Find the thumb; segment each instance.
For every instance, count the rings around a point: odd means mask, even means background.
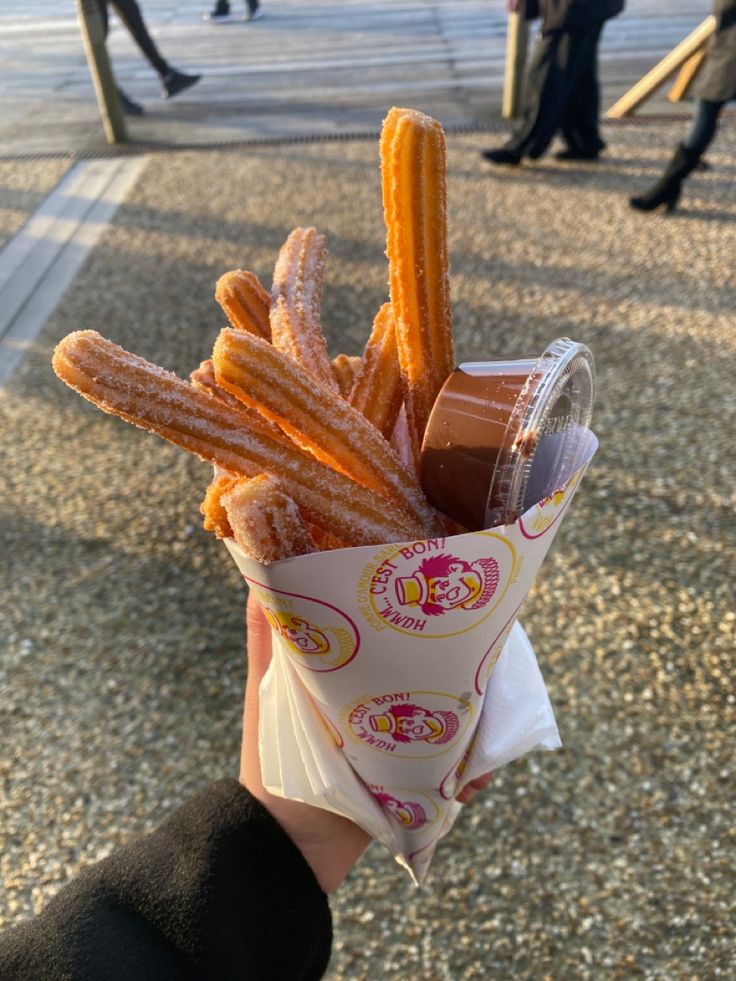
[[[271,641],[271,629],[263,611],[254,595],[250,593],[247,600],[246,617],[248,668],[248,686],[255,685],[256,690],[270,663],[272,654]]]
[[[270,625],[252,593],[248,596],[246,615],[247,637],[247,653],[248,661],[244,704],[243,733],[241,749],[241,781],[253,792],[257,792],[261,785],[260,763],[258,751],[259,711],[259,699],[261,682],[271,662],[272,653]]]

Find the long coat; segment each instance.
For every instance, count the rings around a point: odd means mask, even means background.
[[[717,28],[710,44],[700,79],[697,84],[696,93],[699,98],[714,102],[723,102],[736,99],[736,0],[715,0],[713,12],[717,19]]]
[[[572,32],[585,30],[618,15],[623,10],[625,0],[526,0],[525,15],[528,20],[542,16],[542,33],[548,33],[559,31]]]

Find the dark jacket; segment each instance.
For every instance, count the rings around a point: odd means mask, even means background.
[[[696,93],[699,98],[715,102],[723,102],[736,99],[736,0],[715,0],[713,12],[717,19],[717,28],[709,47],[706,60],[696,87]]]
[[[583,31],[614,17],[621,13],[624,8],[624,0],[527,0],[525,10],[526,19],[532,19],[542,16],[542,33],[559,31],[570,32]]]
[[[326,897],[301,853],[266,810],[236,780],[221,780],[181,808],[150,835],[115,851],[107,860],[89,868],[51,900],[39,916],[0,935],[0,980],[10,981],[317,981],[328,967],[331,942],[331,917]]]

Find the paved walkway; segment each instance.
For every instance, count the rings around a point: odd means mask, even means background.
[[[379,846],[372,848],[334,900],[336,939],[329,981],[610,981],[733,978],[734,685],[733,435],[736,417],[734,129],[725,126],[709,156],[713,167],[692,176],[675,217],[639,215],[627,207],[626,196],[658,174],[680,126],[609,127],[610,151],[597,165],[564,164],[551,158],[512,171],[494,172],[478,159],[488,136],[454,134],[448,142],[449,220],[457,351],[460,361],[540,350],[556,335],[567,334],[591,345],[600,371],[595,423],[602,445],[523,613],[557,712],[565,749],[506,766],[442,844],[427,888],[417,892]],[[327,234],[330,251],[323,305],[331,352],[358,353],[387,287],[377,145],[371,140],[228,151],[154,154],[0,400],[0,551],[7,569],[0,599],[0,926],[27,918],[85,865],[158,822],[189,794],[237,766],[243,674],[243,583],[222,545],[203,533],[197,507],[211,473],[207,466],[88,405],[57,381],[50,369],[51,347],[69,330],[91,327],[184,375],[208,353],[223,319],[211,295],[219,273],[243,264],[269,283],[278,248],[292,225],[314,223]]]
[[[0,252],[0,392],[11,378],[18,365],[102,235],[118,207],[143,170],[149,158],[139,155],[132,157],[114,157],[110,159],[78,161],[22,228]]]
[[[147,22],[165,57],[179,68],[204,73],[202,82],[170,103],[159,100],[157,80],[124,29],[113,17],[108,47],[121,88],[145,105],[147,116],[129,121],[130,139],[167,145],[206,144],[250,138],[375,129],[390,104],[408,104],[432,113],[446,125],[469,124],[498,117],[502,91],[506,22],[502,0],[264,0],[264,18],[256,23],[207,24],[201,19],[212,0],[142,0]],[[2,154],[64,152],[104,147],[104,139],[72,4],[38,0],[30,13],[5,0],[0,5],[0,63],[4,80],[0,96],[0,145]],[[704,0],[629,0],[626,14],[607,25],[602,51],[603,99],[611,103],[702,19],[710,5]],[[240,14],[245,6],[234,0],[232,8]]]
[[[713,169],[693,176],[677,218],[635,215],[624,197],[659,173],[675,128],[612,128],[610,153],[598,167],[555,162],[498,173],[479,165],[480,136],[452,137],[449,156],[451,243],[458,354],[467,359],[543,346],[554,331],[581,338],[595,349],[600,371],[599,456],[525,612],[563,731],[566,751],[506,767],[442,848],[428,889],[415,894],[379,848],[371,850],[334,902],[337,931],[330,979],[475,979],[729,977],[732,973],[732,688],[728,665],[733,642],[733,482],[728,468],[734,424],[733,130],[725,128],[711,155]],[[219,321],[211,290],[223,269],[247,264],[267,282],[277,250],[292,224],[313,222],[328,233],[331,253],[324,309],[333,351],[357,352],[385,287],[376,147],[354,142],[227,153],[156,154],[139,160],[84,163],[75,167],[0,256],[0,309],[15,334],[48,302],[49,283],[72,283],[0,397],[0,481],[0,551],[6,558],[0,724],[8,749],[0,757],[5,839],[0,860],[0,927],[30,915],[85,865],[156,822],[208,778],[230,772],[237,758],[242,677],[242,583],[220,546],[201,532],[197,509],[208,468],[90,409],[63,388],[49,371],[50,348],[67,330],[91,326],[184,374],[206,354]],[[212,27],[199,19],[205,3],[143,0],[153,32],[174,64],[207,73],[201,85],[171,104],[157,102],[152,77],[120,26],[112,28],[110,47],[121,84],[150,110],[130,131],[137,139],[169,144],[374,128],[390,102],[417,104],[451,124],[491,118],[500,100],[505,21],[500,0],[268,1],[263,22]],[[8,1],[0,4],[0,141],[5,154],[101,147],[100,129],[75,20],[46,0],[22,18]],[[606,31],[602,62],[605,96],[612,100],[702,18],[708,3],[629,0],[628,13]],[[57,160],[51,174],[0,174],[8,235],[19,232],[13,209],[32,210],[55,183]],[[97,245],[81,270],[81,246]],[[15,291],[22,278],[28,288],[24,304]]]

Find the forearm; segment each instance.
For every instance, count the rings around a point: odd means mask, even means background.
[[[0,936],[0,976],[6,981],[69,978],[78,981],[105,978],[109,981],[186,979],[270,981],[274,977],[315,980],[323,975],[330,955],[331,919],[327,899],[300,852],[270,815],[233,779],[214,784],[175,813],[152,834],[116,851],[110,858],[82,873],[35,919]]]

